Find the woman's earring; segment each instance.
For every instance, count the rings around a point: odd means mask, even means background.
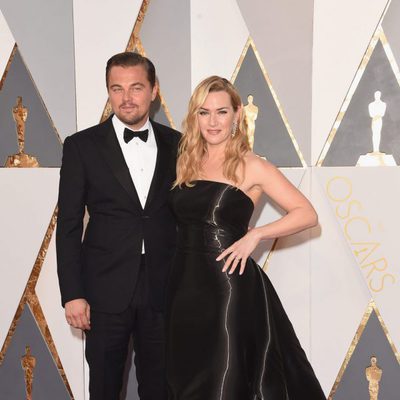
[[[232,132],[231,134],[232,138],[235,137],[237,130],[238,125],[236,121],[234,121],[232,127]]]

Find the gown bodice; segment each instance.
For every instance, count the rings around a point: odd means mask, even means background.
[[[174,189],[171,196],[171,203],[178,225],[178,248],[190,250],[204,250],[220,252],[247,233],[249,222],[254,209],[254,205],[251,199],[241,190],[227,183],[203,180],[193,181],[194,186],[190,187],[184,186]]]

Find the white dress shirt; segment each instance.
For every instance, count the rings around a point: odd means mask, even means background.
[[[124,138],[124,132],[125,128],[129,129],[115,114],[112,118],[112,122],[124,157],[137,192],[141,204],[144,209],[146,203],[148,194],[155,170],[157,155],[157,146],[152,126],[148,118],[144,125],[139,130],[143,130],[148,129],[148,138],[146,142],[143,142],[139,137],[134,137],[129,143],[125,143]],[[144,254],[144,242],[141,249]]]

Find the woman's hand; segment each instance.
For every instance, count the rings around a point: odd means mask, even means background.
[[[258,244],[260,240],[260,236],[257,227],[253,229],[249,230],[247,234],[240,239],[234,243],[217,257],[216,260],[219,261],[227,257],[222,272],[227,271],[230,266],[229,274],[232,274],[236,269],[240,261],[240,266],[239,275],[243,274],[246,264],[247,259],[254,250]]]

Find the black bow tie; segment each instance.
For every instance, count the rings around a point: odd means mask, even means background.
[[[123,136],[125,142],[128,143],[135,137],[136,137],[140,138],[143,142],[147,142],[148,136],[148,129],[141,131],[133,131],[125,127]]]

